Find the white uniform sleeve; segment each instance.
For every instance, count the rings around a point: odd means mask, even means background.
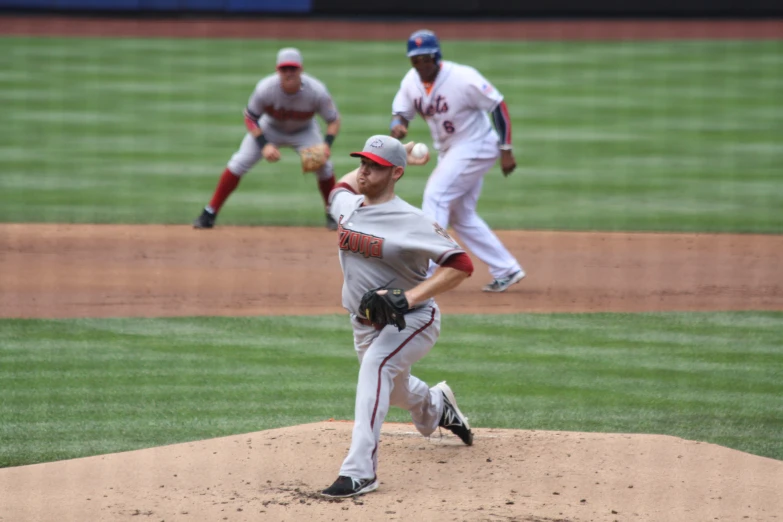
[[[489,112],[495,109],[499,103],[503,100],[503,95],[485,78],[475,69],[469,67],[465,67],[464,78],[466,82],[466,96],[472,106],[485,112]]]
[[[406,75],[401,82],[400,87],[394,98],[392,105],[392,114],[401,116],[408,121],[412,121],[415,117],[416,113],[413,101],[413,97],[408,94],[409,89],[406,81],[409,75]]]
[[[464,249],[450,237],[446,231],[436,223],[432,222],[429,218],[421,217],[417,221],[411,228],[407,240],[411,249],[419,251],[426,254],[428,258],[438,264],[442,264],[446,260],[453,255],[457,253],[464,253]]]

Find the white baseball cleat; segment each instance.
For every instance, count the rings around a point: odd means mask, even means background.
[[[483,287],[483,291],[488,292],[493,292],[497,293],[506,291],[510,286],[519,282],[526,276],[525,270],[520,270],[506,277],[493,280],[493,281]]]

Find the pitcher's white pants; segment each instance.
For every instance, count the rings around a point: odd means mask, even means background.
[[[476,158],[477,153],[475,149],[462,146],[457,146],[439,154],[437,166],[430,176],[425,189],[422,208],[423,212],[432,218],[446,230],[450,225],[459,237],[460,242],[489,267],[491,274],[495,279],[505,277],[521,269],[518,262],[480,216],[475,212],[481,191],[485,174],[493,167],[497,159],[497,153],[492,157]],[[432,275],[436,266],[431,264],[428,275]]]
[[[381,426],[391,406],[396,406],[409,411],[414,425],[423,436],[430,436],[437,428],[444,408],[443,395],[439,390],[434,390],[410,373],[412,365],[426,355],[436,342],[440,331],[440,311],[433,301],[433,306],[426,306],[405,315],[407,327],[399,333],[395,326],[387,326],[380,331],[371,326],[362,325],[352,316],[355,347],[360,364],[355,406],[355,417],[350,450],[340,469],[339,475],[361,479],[376,477]]]

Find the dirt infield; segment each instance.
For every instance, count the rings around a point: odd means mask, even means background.
[[[315,495],[332,481],[350,442],[350,423],[320,423],[140,451],[0,470],[0,521],[123,520],[241,521],[264,520],[385,520],[574,522],[581,521],[774,521],[783,511],[783,463],[715,446],[667,437],[493,430],[477,428],[476,443],[469,449],[452,437],[423,439],[409,425],[383,426],[379,491],[355,501],[330,502]],[[184,226],[59,225],[0,225],[1,317],[64,317],[301,314],[338,313],[341,279],[334,233],[324,229],[225,227],[203,232]],[[783,310],[783,236],[765,236],[502,232],[500,236],[531,274],[520,284],[501,295],[481,293],[480,286],[489,278],[485,267],[478,264],[476,274],[463,286],[439,299],[445,313],[509,313],[521,311]]]
[[[256,227],[223,227],[203,232],[186,226],[161,226],[0,224],[0,254],[4,270],[0,280],[0,317],[93,317],[306,314],[344,313],[340,303],[341,277],[334,234],[323,229]],[[745,235],[596,233],[502,231],[498,234],[530,274],[522,283],[505,294],[486,294],[479,289],[491,279],[486,267],[476,260],[477,271],[465,284],[438,299],[445,313],[592,312],[735,310],[783,310],[783,236]]]
[[[783,520],[783,496],[779,495],[783,477],[783,462],[712,445],[664,436],[477,429],[474,446],[468,448],[450,434],[423,439],[409,424],[385,424],[382,429],[378,491],[355,500],[331,501],[317,497],[314,492],[330,484],[349,445],[352,423],[321,422],[299,426],[110,455],[0,470],[0,521],[50,521],[249,522],[262,521],[373,521],[614,522],[770,522]]]
[[[379,466],[380,490],[359,499],[336,502],[319,498],[315,492],[331,483],[350,442],[351,422],[319,423],[138,451],[0,470],[0,521],[212,521],[387,520],[545,522],[622,522],[783,521],[783,463],[712,445],[663,436],[476,429],[475,446],[468,448],[449,435],[423,439],[406,424],[384,424]],[[334,234],[322,229],[225,227],[202,232],[183,226],[61,225],[0,224],[0,318],[134,317],[345,313],[339,302],[341,279]],[[479,289],[490,277],[481,263],[466,284],[438,299],[445,313],[602,312],[733,310],[783,310],[783,236],[684,234],[647,234],[508,231],[499,234],[530,275],[505,294],[484,294]],[[143,20],[0,16],[0,35],[388,39],[401,39],[420,26],[419,22],[337,22],[282,20]],[[426,23],[444,38],[478,39],[589,40],[728,38],[783,38],[783,22],[593,22]]]

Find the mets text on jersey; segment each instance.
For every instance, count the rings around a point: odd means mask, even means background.
[[[431,116],[448,112],[449,108],[444,96],[439,95],[424,109],[422,98],[418,98],[414,100],[414,106],[417,112],[424,118]]]

